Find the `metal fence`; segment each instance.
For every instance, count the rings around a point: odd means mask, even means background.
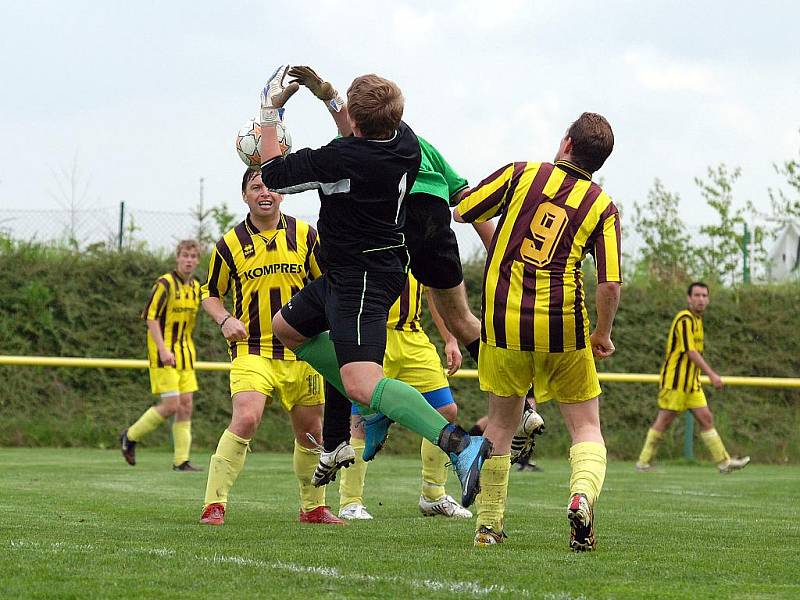
[[[72,211],[60,210],[0,209],[0,233],[12,239],[64,245],[85,249],[95,245],[102,245],[112,248],[142,247],[153,250],[164,250],[171,251],[179,240],[192,238],[208,242],[218,239],[224,232],[209,214],[202,216],[198,211],[174,212],[132,208],[123,203],[116,206],[102,206]],[[316,225],[318,214],[292,215]],[[242,214],[235,216],[234,224],[243,218]]]

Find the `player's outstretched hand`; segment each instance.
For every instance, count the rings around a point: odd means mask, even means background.
[[[226,319],[221,329],[221,330],[226,340],[230,342],[247,340],[248,336],[248,332],[243,323],[239,320],[233,317]]]
[[[260,95],[260,104],[261,108],[260,115],[262,124],[270,124],[274,125],[281,120],[284,105],[288,102],[289,98],[299,89],[299,84],[293,82],[286,85],[284,83],[289,66],[287,65],[282,65],[272,74],[263,88]]]
[[[592,351],[595,357],[601,360],[610,356],[614,353],[615,347],[611,339],[610,335],[602,334],[595,331],[590,336],[590,340]]]
[[[463,358],[457,340],[454,338],[450,338],[445,345],[445,355],[447,367],[447,372],[448,376],[451,376],[457,372],[461,367]]]
[[[294,78],[290,83],[300,84],[309,89],[314,95],[325,103],[329,110],[333,112],[339,112],[344,105],[344,101],[331,83],[323,80],[310,66],[293,66],[288,71],[288,75]]]

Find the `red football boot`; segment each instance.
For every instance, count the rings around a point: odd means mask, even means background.
[[[320,506],[310,511],[306,512],[300,509],[299,520],[302,523],[339,525],[343,525],[346,523],[334,515],[330,510],[328,506]]]
[[[224,525],[225,505],[218,503],[212,503],[205,507],[201,516],[200,523],[203,524],[217,526]]]

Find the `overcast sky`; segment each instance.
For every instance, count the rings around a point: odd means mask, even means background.
[[[567,124],[585,109],[607,116],[615,131],[616,149],[600,173],[611,196],[626,208],[643,199],[656,176],[682,196],[685,220],[696,226],[712,218],[700,205],[693,178],[720,161],[744,169],[736,196],[767,208],[767,188],[781,186],[771,163],[798,156],[800,144],[800,45],[797,35],[800,10],[795,2],[542,2],[509,0],[444,2],[380,1],[265,2],[33,1],[3,2],[0,11],[0,208],[57,208],[52,172],[69,166],[77,154],[79,167],[89,178],[89,201],[99,206],[114,206],[122,199],[132,208],[183,211],[197,201],[199,177],[204,177],[207,203],[224,203],[243,214],[239,188],[243,167],[234,150],[234,135],[240,125],[256,112],[259,88],[278,63],[310,64],[344,92],[354,76],[372,71],[397,81],[406,96],[405,121],[433,143],[472,184],[511,160],[551,160]],[[286,120],[296,147],[321,145],[333,136],[332,122],[320,103],[308,94],[298,93],[287,107]],[[307,194],[284,202],[285,212],[306,215],[316,213],[316,195]]]

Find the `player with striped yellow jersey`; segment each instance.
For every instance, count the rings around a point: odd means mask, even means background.
[[[515,162],[500,168],[463,197],[454,214],[456,221],[477,222],[500,217],[488,251],[482,302],[482,337],[478,365],[480,389],[489,392],[489,417],[484,435],[494,443],[493,455],[484,465],[475,540],[477,547],[504,542],[503,525],[513,437],[520,426],[524,396],[532,384],[545,387],[559,403],[571,437],[570,459],[572,470],[568,508],[571,548],[576,551],[594,550],[593,505],[600,493],[605,476],[606,454],[599,419],[600,388],[593,356],[604,358],[615,352],[611,334],[618,303],[621,278],[619,213],[608,195],[591,179],[613,150],[614,136],[608,121],[597,113],[583,113],[568,129],[560,143],[554,162]],[[597,324],[590,335],[580,265],[589,252],[597,264]]]
[[[686,392],[697,392],[700,388],[700,368],[693,363],[689,356],[692,351],[702,353],[704,348],[703,320],[701,315],[697,315],[686,309],[679,312],[673,320],[667,340],[666,353],[666,358],[660,372],[660,389],[680,390]]]
[[[174,368],[181,370],[193,370],[196,359],[196,351],[192,336],[197,314],[200,304],[200,283],[192,276],[186,281],[174,270],[161,276],[154,285],[147,303],[142,313],[142,319],[158,321],[164,344],[173,353],[175,360]],[[159,350],[152,333],[148,330],[147,343],[150,368],[158,368],[166,366],[159,356]]]
[[[253,354],[281,360],[296,360],[295,355],[272,334],[272,316],[298,291],[321,274],[318,262],[319,245],[316,230],[307,223],[281,213],[275,231],[260,231],[253,223],[250,215],[220,239],[213,250],[209,267],[209,278],[202,288],[202,299],[210,297],[221,298],[231,292],[234,318],[240,320],[247,330],[247,339],[230,342],[229,349],[232,360],[242,354]]]
[[[459,204],[458,210],[465,221],[485,221],[502,214],[486,263],[483,304],[484,315],[482,337],[487,344],[507,349],[563,352],[585,348],[589,335],[589,321],[584,302],[581,263],[588,253],[593,253],[597,266],[598,282],[621,282],[619,214],[611,199],[583,168],[563,160],[554,164],[522,162],[512,163],[500,169],[479,184]]]
[[[267,189],[258,171],[248,169],[242,178],[242,197],[249,209],[247,217],[218,241],[211,256],[208,281],[202,288],[203,308],[218,325],[228,344],[232,365],[230,376],[232,415],[229,426],[223,433],[211,458],[201,523],[211,525],[223,525],[228,504],[228,495],[244,465],[250,441],[257,431],[265,406],[276,400],[287,411],[294,431],[293,469],[299,483],[300,499],[299,520],[304,523],[343,524],[325,505],[325,487],[314,487],[312,479],[320,455],[308,435],[321,440],[324,397],[322,377],[306,363],[298,360],[273,334],[272,317],[301,289],[321,274],[317,259],[319,247],[316,231],[309,224],[281,212],[282,195]],[[222,300],[225,295],[231,296],[233,311],[229,313]]]
[[[172,415],[176,416],[172,428],[174,445],[174,469],[182,471],[199,471],[189,461],[191,442],[191,422],[193,394],[198,388],[194,366],[197,357],[192,335],[200,302],[200,283],[192,276],[198,263],[201,247],[196,240],[183,240],[177,245],[176,269],[161,276],[154,285],[141,316],[146,321],[150,381],[152,393],[161,397],[160,403],[150,408],[133,424],[120,434],[120,444],[123,457],[132,466],[136,464],[135,445]]]
[[[751,461],[749,457],[736,458],[729,455],[714,425],[713,417],[699,379],[701,370],[717,390],[722,390],[724,386],[722,379],[703,358],[704,342],[703,316],[710,301],[709,288],[704,282],[692,282],[687,289],[687,308],[678,312],[672,322],[667,339],[665,360],[661,368],[658,401],[658,413],[648,432],[636,466],[638,471],[649,471],[659,443],[679,413],[690,409],[700,428],[700,436],[721,473],[727,473],[744,467]]]

